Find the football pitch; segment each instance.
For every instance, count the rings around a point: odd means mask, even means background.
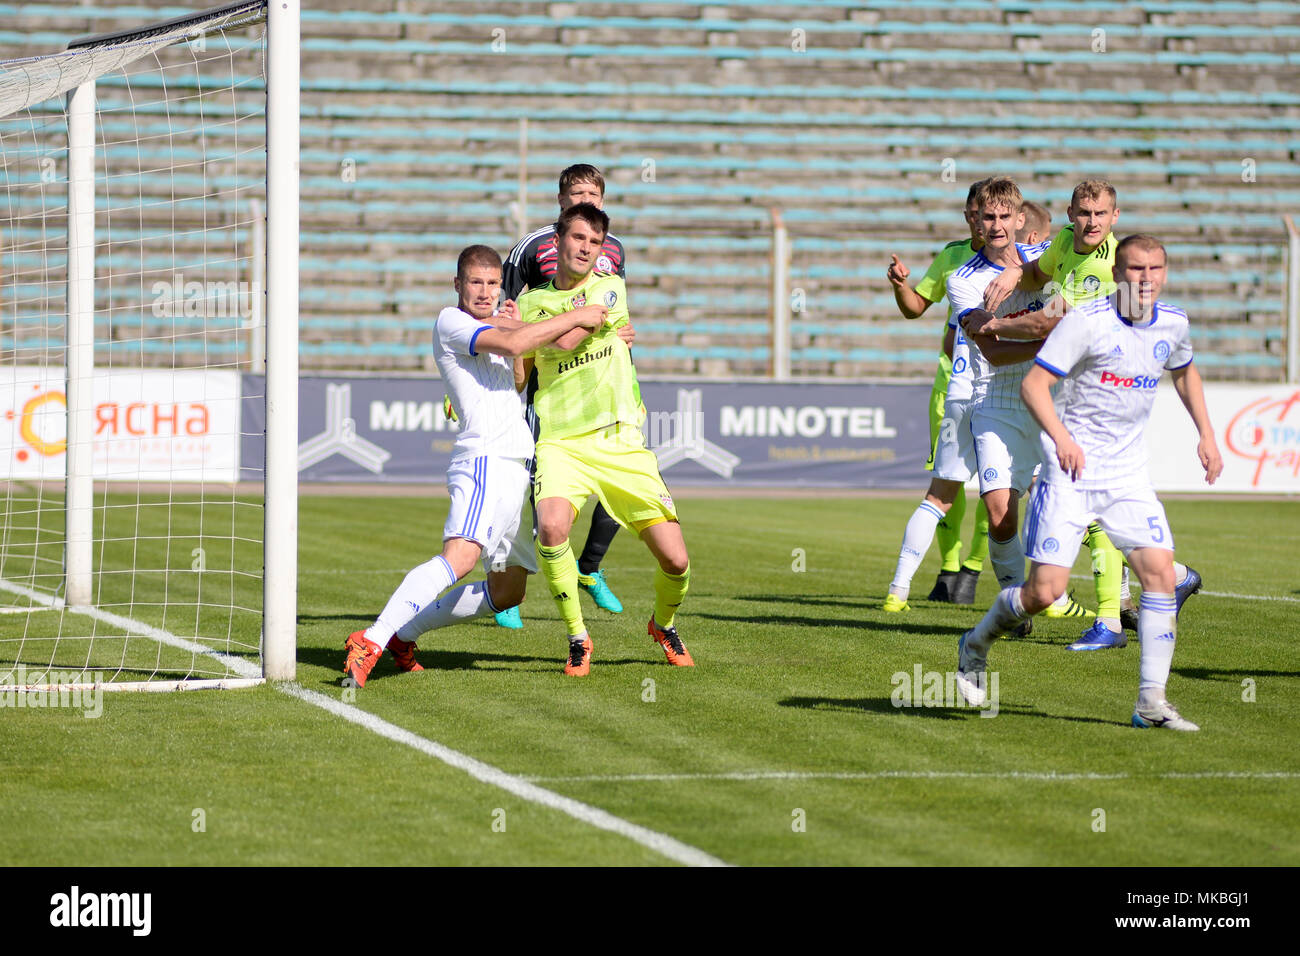
[[[938,565],[932,549],[916,578],[911,612],[886,616],[880,606],[917,493],[899,497],[703,497],[682,490],[678,503],[692,560],[692,585],[677,624],[698,666],[671,668],[645,631],[653,599],[650,555],[629,533],[619,534],[604,566],[627,612],[612,616],[582,599],[595,644],[592,674],[583,680],[563,676],[564,633],[542,580],[532,578],[521,632],[497,628],[490,618],[424,635],[419,674],[399,674],[386,656],[358,692],[340,687],[344,637],[371,622],[405,572],[437,551],[446,498],[304,497],[301,501],[297,685],[219,692],[106,695],[98,720],[71,709],[6,709],[0,716],[0,863],[7,865],[626,865],[722,862],[739,865],[1295,865],[1300,863],[1300,657],[1300,589],[1294,568],[1300,501],[1169,499],[1166,506],[1183,558],[1206,582],[1183,611],[1168,696],[1202,732],[1135,731],[1128,723],[1137,685],[1138,645],[1090,654],[1065,651],[1086,623],[1038,618],[1028,639],[998,642],[988,660],[997,677],[995,714],[956,705],[943,685],[956,664],[956,641],[992,601],[996,585],[986,569],[974,608],[924,602]],[[1075,567],[1077,597],[1094,607],[1086,553]]]

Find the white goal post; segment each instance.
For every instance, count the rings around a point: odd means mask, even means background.
[[[294,679],[296,666],[299,173],[299,0],[246,0],[138,28],[77,39],[64,52],[0,64],[0,316],[0,354],[10,369],[0,394],[13,430],[3,451],[4,523],[0,531],[0,592],[14,601],[0,621],[27,623],[0,632],[0,691],[86,685],[114,689],[190,689]],[[265,462],[242,462],[262,480],[240,482],[240,369],[245,350],[260,355],[265,337]],[[54,195],[66,122],[66,210]],[[215,438],[207,432],[216,407],[231,424]],[[47,410],[65,406],[62,441]],[[121,409],[130,439],[113,443]],[[66,282],[66,308],[59,310],[51,291]],[[131,640],[159,644],[152,662]],[[141,436],[151,406],[154,438]],[[208,567],[208,551],[220,552],[219,566]],[[265,262],[260,221],[265,197]]]

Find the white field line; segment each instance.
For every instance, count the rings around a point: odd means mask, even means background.
[[[1079,781],[1205,779],[1300,780],[1300,772],[1274,771],[1220,771],[1137,774],[1124,773],[995,771],[983,772],[949,771],[894,771],[835,772],[767,771],[745,771],[714,773],[596,775],[554,776],[528,776],[523,779],[543,783],[630,783],[653,782],[720,781],[752,782],[756,781],[871,780],[905,779],[928,780],[938,779],[1017,780],[1045,782],[1075,782]]]
[[[633,823],[595,807],[543,788],[529,781],[387,722],[361,709],[292,683],[272,684],[278,690],[386,738],[413,748],[477,779],[528,801],[556,810],[587,824],[625,837],[675,862],[690,866],[728,866],[724,861],[669,836]],[[260,668],[246,660],[229,656],[157,628],[91,607],[72,607],[73,611],[172,646],[214,658],[245,677],[261,677]],[[53,600],[0,579],[0,589],[24,595],[38,601]]]
[[[231,670],[246,678],[258,678],[262,677],[260,667],[242,658],[224,654],[202,644],[185,639],[166,631],[126,617],[92,607],[67,606],[65,610],[92,618],[137,635],[147,637],[160,643],[185,651],[213,658]],[[0,590],[25,596],[37,602],[53,607],[56,601],[61,605],[63,599],[57,599],[16,584],[0,579]]]
[[[393,741],[404,744],[467,774],[482,782],[495,786],[523,799],[564,813],[582,822],[623,836],[677,862],[692,866],[727,866],[723,861],[666,835],[627,821],[598,808],[547,790],[522,777],[511,774],[443,745],[396,726],[354,706],[292,683],[276,684],[277,689]]]
[[[1243,594],[1232,592],[1220,592],[1203,589],[1196,593],[1207,596],[1240,600],[1263,601],[1272,601],[1292,603],[1300,603],[1300,598],[1287,596]],[[1071,574],[1071,579],[1091,581],[1094,577],[1090,574]],[[1140,596],[1140,588],[1136,592]]]

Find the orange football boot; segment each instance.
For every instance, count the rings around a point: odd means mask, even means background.
[[[659,628],[652,615],[648,625],[648,634],[664,649],[668,662],[675,666],[694,667],[693,659],[681,640],[675,627]]]
[[[382,648],[365,638],[365,630],[352,633],[348,638],[345,645],[347,654],[343,671],[359,687],[364,687],[367,678],[382,654]]]
[[[565,674],[571,676],[587,676],[590,671],[591,660],[593,648],[593,642],[589,635],[585,635],[580,639],[570,639],[569,646],[569,656],[564,669]]]
[[[398,669],[404,672],[419,672],[425,670],[415,659],[415,652],[419,649],[415,641],[407,642],[395,636],[388,641],[387,649],[391,654]]]

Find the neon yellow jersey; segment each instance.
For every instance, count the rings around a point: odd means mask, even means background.
[[[534,353],[539,386],[533,400],[540,426],[540,439],[564,438],[584,434],[620,422],[640,426],[643,417],[639,387],[629,349],[615,331],[629,322],[626,288],[623,279],[613,274],[594,272],[574,289],[556,290],[553,281],[520,297],[517,303],[522,321],[533,323],[591,304],[602,304],[608,311],[605,325],[570,352],[545,345]]]
[[[971,239],[949,242],[934,259],[921,281],[915,288],[916,292],[930,302],[937,302],[946,296],[946,286],[948,277],[971,259],[974,254]],[[951,302],[949,308],[949,319],[951,316]]]
[[[1071,308],[1094,298],[1110,295],[1116,287],[1113,277],[1117,241],[1113,233],[1109,234],[1093,252],[1075,253],[1074,248],[1075,226],[1069,225],[1061,230],[1038,261],[1038,267],[1059,289],[1062,296]]]

